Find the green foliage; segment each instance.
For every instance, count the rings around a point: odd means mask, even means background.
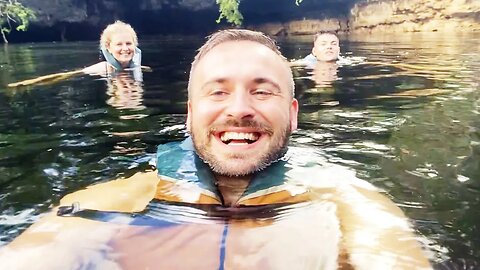
[[[219,6],[219,10],[220,14],[219,17],[216,22],[219,23],[222,19],[226,19],[229,23],[231,23],[235,25],[241,25],[243,20],[243,16],[239,10],[239,4],[241,0],[216,0],[216,2]],[[298,6],[304,0],[295,0],[295,4]]]
[[[15,29],[18,31],[26,31],[30,21],[36,18],[34,11],[24,6],[16,0],[0,0],[0,31],[6,44],[8,42],[5,35],[11,32],[12,28],[12,23],[14,23],[18,26]]]
[[[216,0],[216,2],[219,6],[219,10],[220,14],[219,17],[216,22],[219,23],[222,19],[226,19],[229,23],[231,23],[235,25],[241,25],[242,21],[243,21],[243,17],[239,10],[239,6],[240,0]]]

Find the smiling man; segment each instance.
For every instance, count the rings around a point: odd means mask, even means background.
[[[337,165],[326,164],[308,149],[287,146],[291,132],[297,128],[298,103],[294,96],[293,78],[288,64],[278,50],[273,40],[258,32],[237,29],[217,32],[201,47],[192,64],[188,88],[188,111],[186,125],[191,136],[180,142],[173,142],[158,146],[156,171],[138,173],[131,177],[99,184],[65,196],[52,214],[45,216],[0,252],[0,269],[32,269],[31,262],[42,262],[36,269],[318,269],[326,270],[345,269],[430,269],[429,265],[402,211],[391,201],[366,182],[354,177],[354,172]]]
[[[192,65],[188,89],[189,94],[187,127],[191,134],[197,154],[210,166],[214,174],[225,204],[234,205],[249,183],[252,174],[262,170],[285,154],[290,133],[297,128],[298,101],[293,97],[294,90],[292,73],[286,61],[272,41],[261,33],[243,30],[215,33],[206,44],[201,47]],[[237,189],[221,189],[226,185],[236,185]]]

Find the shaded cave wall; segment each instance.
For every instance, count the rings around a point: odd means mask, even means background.
[[[139,0],[135,1],[129,0],[48,0],[47,6],[44,0],[19,0],[22,4],[34,10],[38,18],[30,24],[27,32],[18,32],[12,31],[8,38],[14,42],[39,41],[84,40],[96,40],[105,26],[117,20],[121,20],[131,24],[140,36],[144,35],[167,34],[201,34],[210,32],[222,25],[215,22],[218,17],[218,8],[214,0]]]

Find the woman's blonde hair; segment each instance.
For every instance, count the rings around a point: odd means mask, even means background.
[[[136,32],[134,30],[131,25],[118,20],[113,23],[107,26],[103,31],[101,35],[100,41],[100,45],[104,48],[108,48],[109,43],[110,44],[112,36],[117,33],[121,33],[124,32],[128,33],[132,36],[135,46],[138,46],[138,40]]]

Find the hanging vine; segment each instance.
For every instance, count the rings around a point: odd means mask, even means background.
[[[12,24],[18,25],[15,28],[16,31],[26,31],[30,21],[36,18],[34,12],[30,9],[24,6],[16,0],[0,0],[0,30],[4,43],[8,43],[6,36],[8,34],[12,31],[13,27]]]
[[[228,22],[238,26],[242,24],[243,20],[243,16],[240,11],[239,9],[239,5],[241,0],[216,0],[217,5],[218,3],[219,9],[219,14],[220,12],[219,18],[215,22],[219,23],[224,19]],[[304,1],[302,0],[295,0],[295,4],[298,6]]]
[[[222,19],[224,19],[231,23],[235,25],[241,25],[243,20],[243,16],[239,10],[239,6],[240,0],[216,0],[216,2],[219,6],[219,11],[220,13],[219,17],[216,22],[220,23]]]

